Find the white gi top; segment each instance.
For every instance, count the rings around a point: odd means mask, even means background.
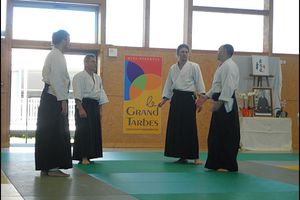
[[[105,103],[109,102],[106,94],[103,88],[102,81],[101,77],[95,73],[93,73],[94,82],[92,78],[88,73],[86,70],[80,72],[75,75],[72,82],[74,98],[80,100],[81,102],[83,98],[88,98],[96,100],[99,102],[99,105],[105,104]]]
[[[232,110],[233,104],[233,100],[232,96],[238,88],[239,82],[239,71],[238,67],[234,61],[230,58],[223,63],[223,64],[218,67],[214,75],[214,78],[212,84],[212,88],[205,94],[210,98],[212,98],[212,94],[215,93],[221,93],[219,97],[219,100],[225,101],[224,104],[226,111],[229,112]]]
[[[49,84],[49,86],[48,93],[53,95],[57,97],[57,101],[66,100],[68,99],[68,93],[70,86],[70,80],[67,68],[66,60],[62,52],[58,49],[54,47],[53,48],[47,56],[44,65],[42,72],[42,77],[43,77],[42,81],[48,84]]]
[[[169,73],[164,87],[163,94],[162,96],[171,99],[171,98],[173,94],[173,89],[174,89],[182,91],[187,91],[196,92],[197,94],[204,93],[205,93],[205,87],[200,68],[198,64],[190,61],[187,61],[180,71],[178,64],[178,63],[172,65],[169,71]]]

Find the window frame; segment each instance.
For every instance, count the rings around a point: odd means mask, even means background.
[[[263,48],[262,46],[263,51],[261,52],[256,52],[259,53],[267,53],[270,55],[272,54],[271,49],[272,51],[272,39],[272,27],[273,17],[272,13],[273,5],[273,0],[265,0],[265,3],[264,10],[250,9],[231,8],[223,7],[218,7],[200,6],[196,6],[192,5],[192,12],[208,12],[213,13],[211,12],[226,14],[232,14],[253,15],[261,15],[264,17],[263,26]],[[186,37],[189,38],[186,40],[191,42],[189,44],[192,48],[192,32],[188,32]],[[266,4],[266,1],[269,1],[269,4]],[[191,22],[192,24],[192,20],[191,18]],[[192,1],[194,0],[189,0]]]
[[[95,35],[96,39],[96,43],[73,43],[71,40],[69,51],[70,53],[75,52],[90,52],[90,51],[99,53],[101,48],[101,44],[104,44],[105,38],[105,33],[103,32],[105,25],[105,9],[102,8],[103,7],[105,8],[105,0],[88,0],[84,3],[79,3],[75,0],[65,0],[67,1],[62,0],[32,1],[27,1],[18,0],[14,1],[8,1],[8,13],[11,17],[7,21],[10,25],[6,33],[7,37],[4,39],[11,40],[11,48],[19,48],[42,49],[51,49],[51,42],[47,41],[42,41],[19,39],[12,39],[12,21],[13,9],[15,6],[20,7],[25,7],[44,8],[48,6],[55,7],[58,9],[75,10],[75,9],[80,10],[89,10],[89,11],[97,9],[99,11],[95,11],[97,16],[95,22],[96,22],[95,27],[96,32]]]

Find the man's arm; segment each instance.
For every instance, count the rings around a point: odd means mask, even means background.
[[[79,111],[79,114],[80,118],[87,118],[87,114],[85,110],[82,105],[82,103],[79,99],[75,99],[76,106]]]

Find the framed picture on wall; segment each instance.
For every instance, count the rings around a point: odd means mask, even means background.
[[[266,76],[270,75],[269,72],[269,57],[267,56],[252,56],[253,75],[260,76]]]
[[[260,88],[256,87],[258,88],[253,88],[253,92],[256,94],[253,96],[254,110],[254,116],[271,117],[273,116],[273,112],[272,97],[272,89],[270,88]]]

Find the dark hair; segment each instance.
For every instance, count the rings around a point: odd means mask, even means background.
[[[180,44],[177,48],[177,52],[176,50],[178,56],[179,54],[180,49],[185,48],[187,48],[189,52],[189,50],[190,50],[188,45],[186,44]]]
[[[226,49],[226,51],[228,56],[231,57],[232,57],[233,53],[234,53],[234,49],[232,45],[228,44],[226,44],[222,46]]]
[[[58,30],[58,31],[53,33],[52,36],[52,43],[55,45],[59,44],[61,41],[65,40],[70,36],[68,32],[64,30]]]
[[[91,58],[95,58],[96,56],[92,54],[87,54],[89,55],[86,55],[84,59],[84,63],[85,63]]]

